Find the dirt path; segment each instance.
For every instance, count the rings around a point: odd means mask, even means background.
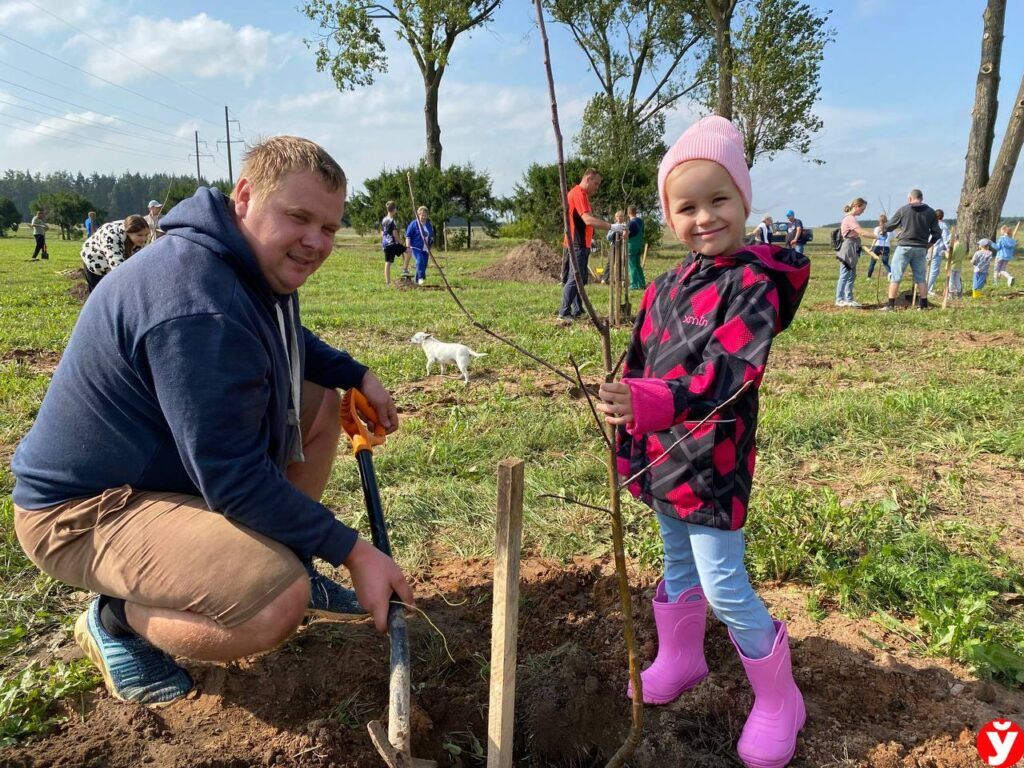
[[[48,738],[0,752],[0,766],[168,766],[218,768],[257,766],[379,766],[364,725],[386,710],[388,651],[366,622],[310,625],[280,651],[230,666],[191,666],[200,687],[190,698],[156,711],[116,702],[102,692],[66,704],[68,723]],[[796,673],[807,700],[809,719],[793,766],[840,766],[968,768],[979,764],[972,742],[978,727],[997,716],[1024,716],[1024,694],[977,681],[954,663],[914,657],[905,641],[869,621],[834,615],[817,624],[806,616],[804,591],[789,586],[761,591],[774,614],[790,622]],[[625,666],[615,588],[608,564],[581,559],[567,567],[535,559],[524,563],[524,589],[520,623],[517,746],[518,764],[537,766],[600,766],[623,739],[628,719]],[[479,766],[485,743],[490,611],[490,563],[474,561],[439,563],[417,586],[419,603],[446,636],[447,646],[422,618],[412,619],[415,754],[437,759],[441,766]],[[648,708],[645,733],[631,766],[739,766],[732,750],[752,698],[740,665],[723,627],[711,619],[706,646],[711,675],[701,686],[666,708]],[[648,582],[634,592],[643,657],[648,660],[655,647],[648,602],[653,586]]]

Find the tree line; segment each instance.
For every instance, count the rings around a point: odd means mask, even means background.
[[[29,221],[40,206],[46,207],[50,222],[59,226],[64,237],[75,237],[74,228],[81,224],[90,210],[96,211],[100,222],[122,219],[131,214],[145,214],[148,200],[155,199],[165,203],[165,214],[179,201],[192,195],[197,187],[195,177],[161,173],[147,174],[126,172],[121,175],[93,173],[88,175],[62,170],[45,174],[9,169],[0,178],[0,202],[0,221],[0,233],[20,222]],[[217,180],[212,184],[230,191],[227,180]],[[200,185],[210,185],[206,179],[200,179]]]

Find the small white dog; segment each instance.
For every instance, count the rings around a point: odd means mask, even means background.
[[[487,353],[477,353],[465,345],[457,343],[446,343],[437,339],[431,334],[423,332],[417,332],[410,340],[410,344],[420,344],[427,358],[426,374],[430,375],[433,363],[437,362],[440,366],[440,373],[444,375],[445,365],[452,363],[456,364],[463,376],[465,384],[469,384],[469,365],[473,357],[483,356]]]

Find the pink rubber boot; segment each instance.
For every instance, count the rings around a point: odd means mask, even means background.
[[[739,654],[755,696],[754,703],[737,745],[737,752],[747,768],[782,768],[789,764],[795,752],[798,733],[805,725],[806,713],[803,698],[793,678],[787,627],[784,622],[775,621],[776,637],[770,654],[765,658],[753,660],[745,657],[730,632],[730,637]]]
[[[652,665],[641,673],[644,704],[666,704],[676,699],[685,691],[695,686],[709,674],[703,650],[708,604],[700,585],[683,592],[673,603],[668,602],[664,581],[660,581],[652,604],[658,640],[658,653]],[[627,697],[633,698],[631,683],[627,688]]]

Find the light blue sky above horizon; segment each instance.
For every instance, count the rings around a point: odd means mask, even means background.
[[[401,42],[389,43],[390,69],[374,86],[338,93],[328,73],[316,73],[313,54],[301,41],[317,32],[292,2],[110,2],[106,0],[0,0],[0,127],[6,134],[0,150],[0,170],[194,173],[193,130],[199,129],[206,178],[227,177],[222,105],[228,104],[245,140],[281,133],[301,134],[322,143],[345,168],[355,188],[382,169],[417,162],[424,150],[422,83],[410,53]],[[923,188],[926,201],[954,215],[959,196],[980,51],[983,0],[850,0],[837,5],[830,19],[838,35],[825,54],[817,112],[825,122],[811,153],[826,164],[815,165],[790,152],[756,163],[752,171],[754,196],[751,223],[767,212],[778,219],[791,207],[811,226],[837,221],[844,203],[858,194],[870,202],[865,219],[902,204],[910,187]],[[540,45],[531,4],[507,0],[488,27],[458,41],[439,93],[444,163],[469,162],[492,174],[496,194],[509,194],[530,162],[552,163],[555,153]],[[598,87],[584,57],[563,28],[548,23],[563,132],[568,145],[579,126],[584,105]],[[1024,68],[1024,2],[1010,2],[1007,11],[996,141],[998,149]],[[669,113],[665,140],[670,143],[697,117],[696,107],[684,105]],[[165,104],[161,106],[69,68],[13,41],[26,44]],[[1024,175],[1017,170],[1003,213],[1024,214]],[[159,134],[109,119],[111,115],[165,132]],[[174,81],[170,83],[120,55],[114,48]],[[26,88],[62,98],[79,106],[52,100]],[[234,147],[234,169],[237,176],[240,147]],[[40,78],[66,85],[63,92]]]

